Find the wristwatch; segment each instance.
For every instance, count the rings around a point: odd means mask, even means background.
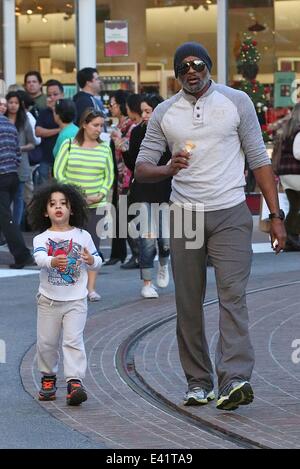
[[[270,213],[269,215],[269,219],[271,220],[275,218],[279,218],[280,220],[284,220],[285,218],[285,214],[283,210],[281,208],[278,213]]]

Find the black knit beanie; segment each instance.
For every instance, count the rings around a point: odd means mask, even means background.
[[[197,57],[202,60],[206,65],[209,71],[211,71],[212,63],[209,55],[207,51],[200,43],[194,42],[186,42],[177,48],[175,52],[174,59],[174,65],[175,77],[178,77],[177,67],[181,64],[186,57],[191,56]]]

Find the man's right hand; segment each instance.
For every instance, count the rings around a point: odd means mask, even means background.
[[[183,150],[183,151],[180,152],[173,155],[170,161],[167,165],[168,171],[170,176],[172,176],[177,175],[180,170],[188,168],[189,164],[190,157],[191,157],[189,152]]]

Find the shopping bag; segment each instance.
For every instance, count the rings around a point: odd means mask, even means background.
[[[262,194],[261,193],[260,210],[259,223],[259,227],[260,231],[268,233],[270,232],[270,224],[269,215],[270,211]],[[287,214],[289,210],[289,203],[285,192],[279,192],[278,195],[280,208]]]

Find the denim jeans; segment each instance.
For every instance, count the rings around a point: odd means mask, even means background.
[[[141,272],[141,278],[148,281],[152,280],[153,263],[157,252],[157,246],[158,244],[159,261],[161,265],[167,265],[170,252],[169,229],[169,219],[168,215],[169,211],[169,206],[166,204],[161,205],[157,204],[143,203],[143,207],[141,219],[139,245],[140,251],[139,256],[139,260]],[[158,205],[160,209],[158,214]]]
[[[25,182],[19,182],[18,188],[13,201],[13,222],[18,225],[21,225],[22,220],[24,211],[24,194]]]
[[[39,184],[42,184],[48,181],[52,176],[53,164],[46,162],[44,162],[42,161],[39,166],[38,168],[39,180],[38,179]]]
[[[0,174],[0,227],[6,239],[10,251],[14,258],[16,263],[21,263],[31,257],[29,249],[26,246],[19,226],[13,222],[10,206],[14,198],[18,188],[19,181],[16,173]]]

